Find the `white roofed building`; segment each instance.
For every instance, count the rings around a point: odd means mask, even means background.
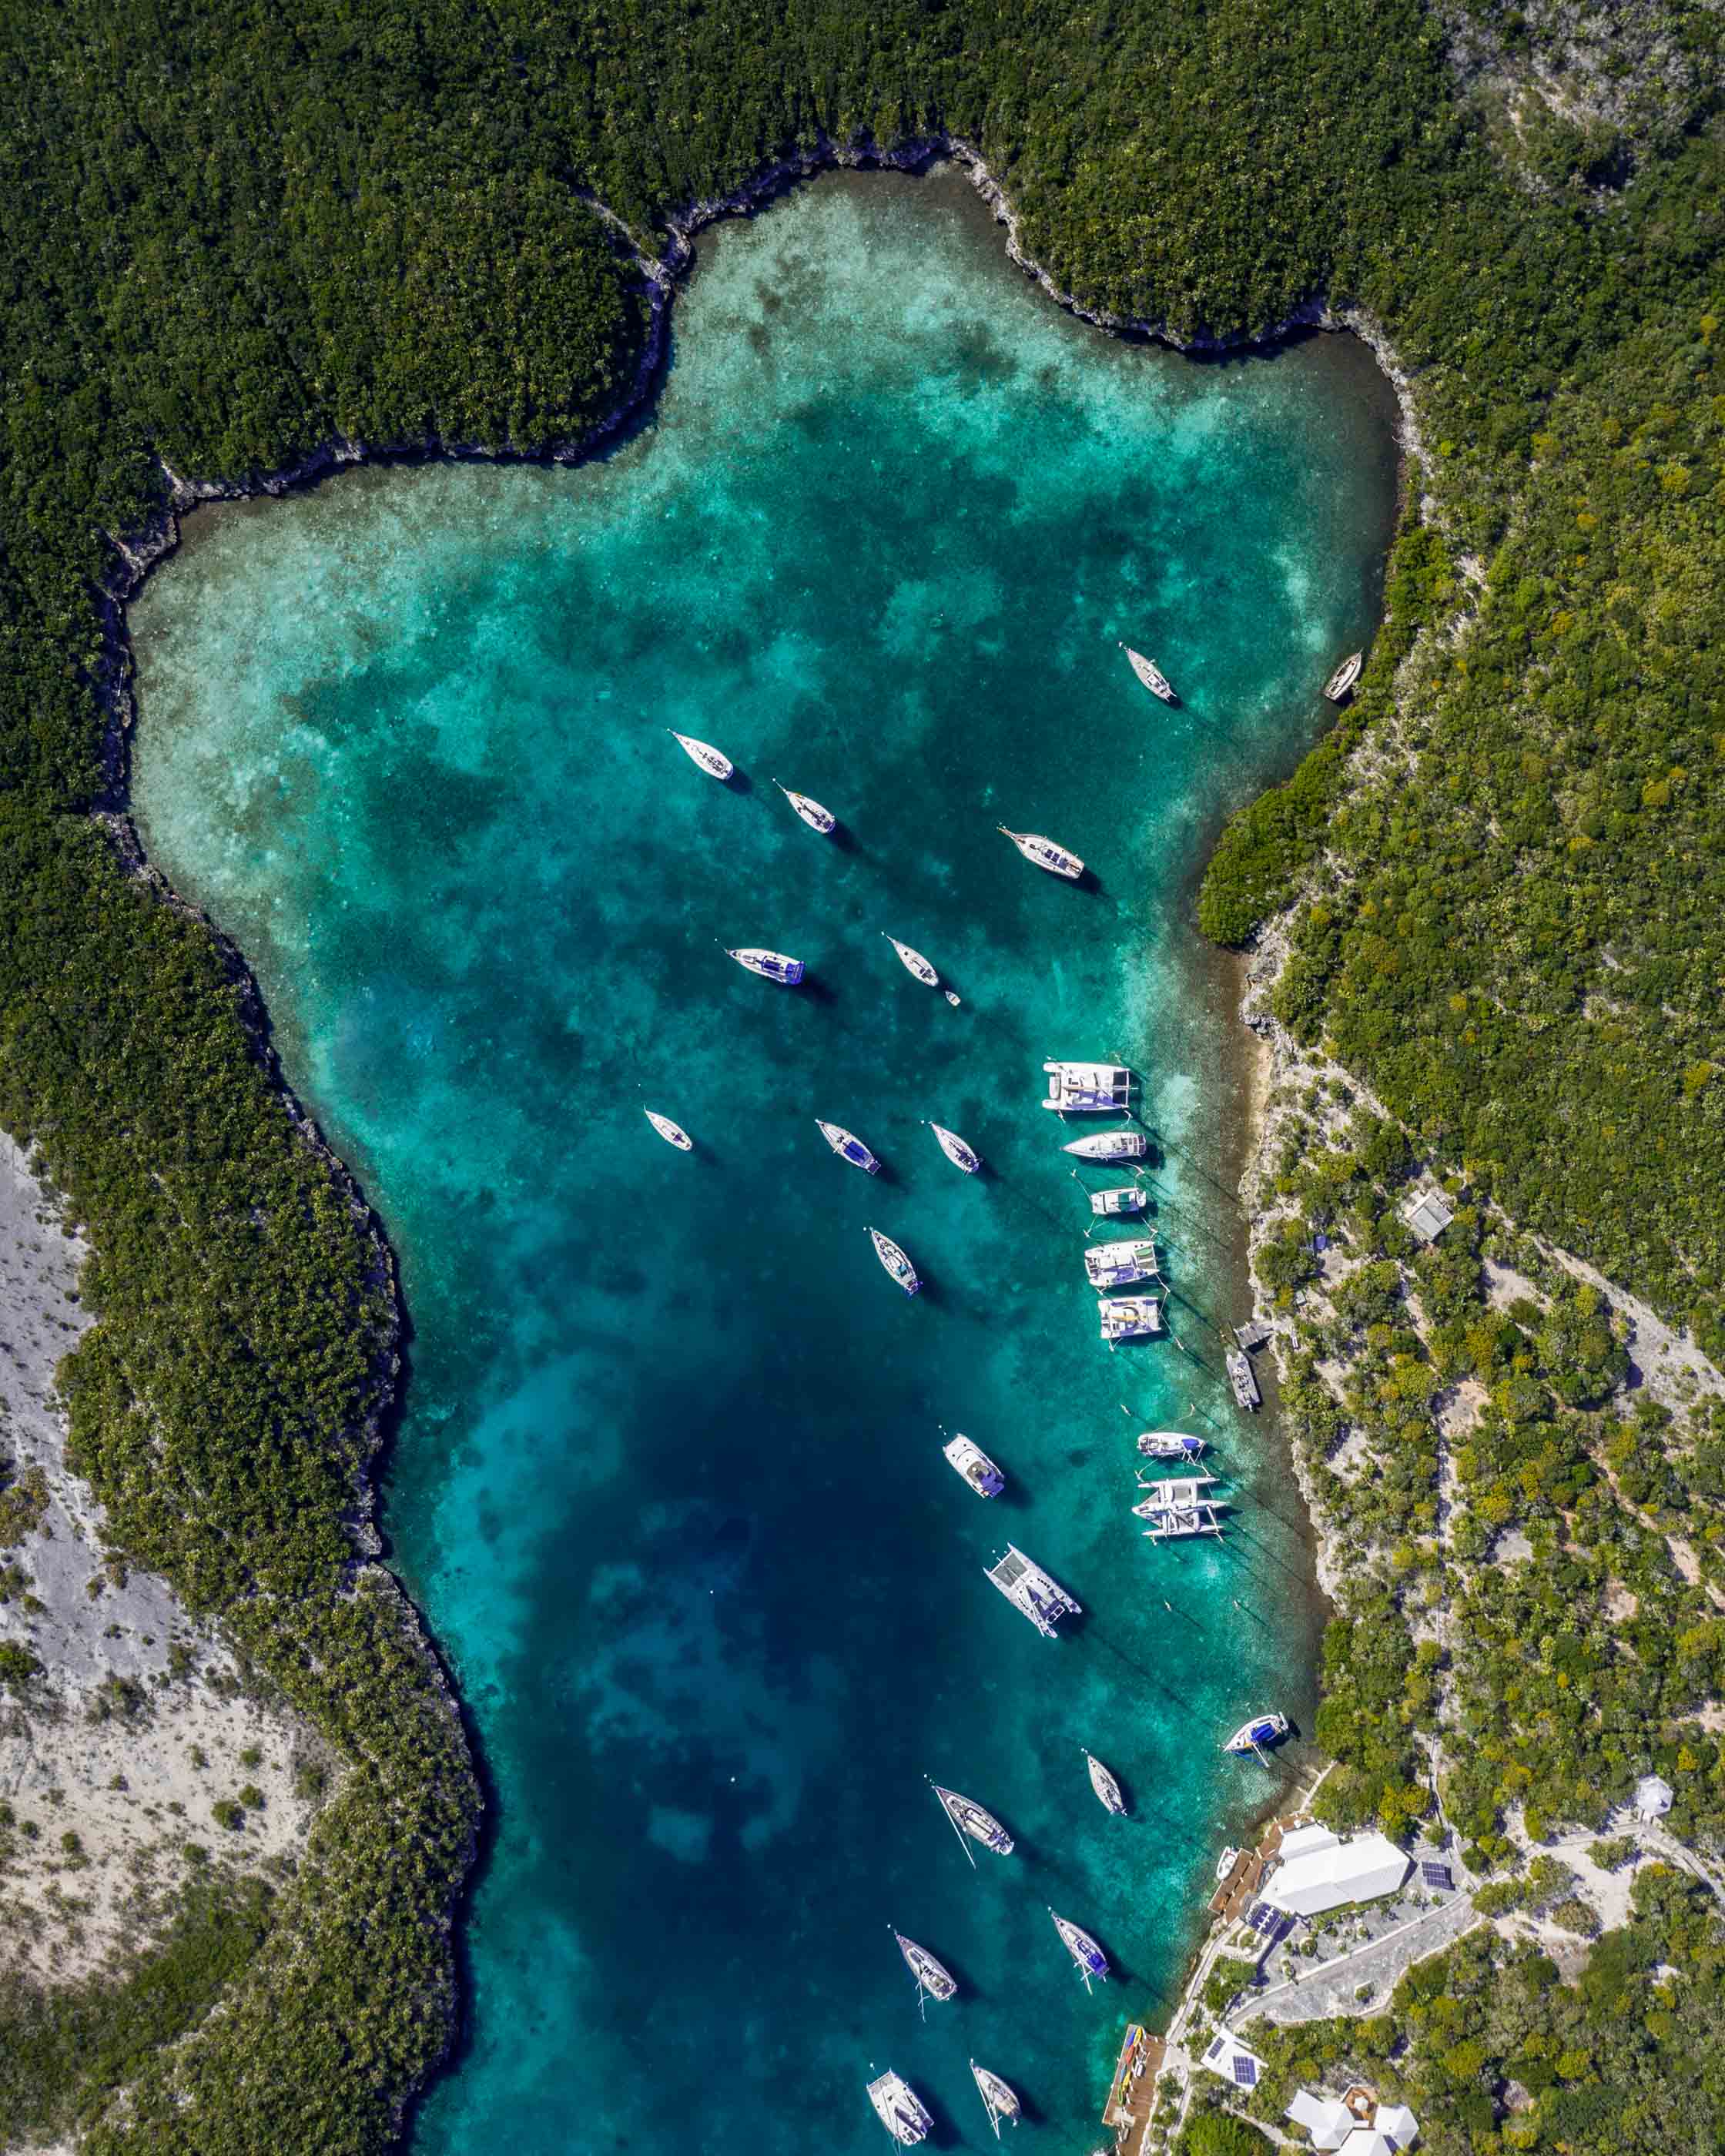
[[[1642,1820],[1651,1821],[1663,1816],[1670,1811],[1674,1800],[1674,1792],[1669,1784],[1657,1774],[1649,1774],[1638,1781],[1634,1799],[1635,1812]]]
[[[1373,1900],[1399,1891],[1411,1868],[1408,1857],[1381,1833],[1374,1831],[1343,1839],[1327,1828],[1313,1825],[1285,1835],[1280,1848],[1281,1862],[1260,1895],[1265,1902],[1296,1916],[1312,1917],[1348,1904]]]
[[[1284,2116],[1307,2130],[1312,2148],[1331,2156],[1399,2156],[1418,2139],[1418,2120],[1406,2106],[1378,2103],[1373,2091],[1361,2085],[1350,2090],[1345,2099],[1321,2096],[1302,2088],[1296,2092]]]

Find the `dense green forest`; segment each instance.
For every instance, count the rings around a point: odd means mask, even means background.
[[[447,2039],[454,2005],[447,1912],[470,1855],[478,1799],[459,1727],[398,1594],[357,1563],[356,1488],[392,1383],[394,1295],[385,1254],[361,1207],[285,1106],[246,981],[231,954],[128,861],[102,814],[123,805],[125,651],[114,601],[133,574],[121,548],[163,533],[171,485],[287,471],[330,443],[534,452],[579,444],[635,382],[651,314],[640,270],[592,198],[659,250],[675,213],[829,139],[890,146],[947,130],[977,146],[1009,192],[1026,249],[1085,302],[1212,338],[1264,331],[1316,295],[1369,307],[1409,367],[1430,459],[1391,563],[1389,619],[1353,710],[1290,784],[1230,828],[1203,900],[1211,932],[1240,939],[1317,871],[1327,888],[1303,913],[1284,1008],[1502,1203],[1718,1337],[1725,1241],[1718,998],[1725,973],[1717,799],[1725,731],[1712,630],[1720,549],[1718,18],[1698,4],[1596,12],[1607,60],[1579,118],[1517,88],[1572,57],[1537,18],[1482,0],[1446,19],[1414,0],[1174,0],[1101,8],[1077,0],[668,0],[659,5],[72,0],[4,17],[0,265],[0,1122],[28,1139],[91,1236],[94,1327],[65,1374],[77,1450],[127,1552],[162,1571],[326,1732],[348,1766],[299,1876],[239,1916],[190,1906],[171,1959],[105,2005],[0,2002],[0,2055],[36,2062],[0,2083],[7,2130],[96,2120],[114,2079],[132,2078],[132,2102],[90,2134],[97,2150],[361,2152],[383,2145]],[[1342,763],[1363,742],[1384,778],[1362,792]]]

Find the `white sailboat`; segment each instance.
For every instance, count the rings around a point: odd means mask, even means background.
[[[996,1817],[982,1804],[955,1791],[934,1784],[929,1784],[962,1842],[973,1839],[997,1855],[1009,1855],[1014,1847],[1013,1839]],[[966,1853],[973,1865],[974,1860],[967,1846]]]
[[[1264,1748],[1277,1743],[1290,1733],[1290,1724],[1286,1716],[1279,1712],[1273,1711],[1255,1717],[1245,1722],[1227,1740],[1223,1748],[1227,1753],[1240,1755],[1250,1751],[1260,1755]]]
[[[920,2005],[927,1997],[941,2003],[952,1999],[958,1987],[950,1973],[930,1951],[891,1927],[905,1961],[916,1979]]]
[[[1125,1815],[1127,1808],[1117,1779],[1106,1765],[1086,1748],[1083,1754],[1087,1763],[1089,1777],[1094,1793],[1107,1811],[1117,1815]]]
[[[927,1125],[937,1139],[942,1151],[948,1159],[964,1172],[973,1175],[980,1173],[983,1164],[979,1155],[958,1134],[931,1121]]]
[[[746,970],[782,985],[797,985],[803,978],[804,965],[801,960],[761,947],[726,947],[729,956]]]
[[[1101,1163],[1141,1159],[1147,1156],[1148,1142],[1146,1135],[1141,1131],[1128,1127],[1091,1133],[1066,1143],[1060,1148],[1067,1154],[1083,1160]]]
[[[996,828],[1010,839],[1025,859],[1051,874],[1075,882],[1084,875],[1085,864],[1081,859],[1057,843],[1040,834],[1018,832],[1001,824]]]
[[[735,767],[733,762],[713,745],[682,733],[673,728],[667,728],[672,736],[699,767],[721,783],[727,782],[734,776]]]
[[[783,794],[795,813],[809,828],[824,835],[830,835],[837,827],[837,819],[833,814],[811,798],[784,786],[775,779],[774,783]]]
[[[1361,650],[1350,655],[1338,665],[1325,686],[1323,693],[1327,699],[1338,703],[1344,700],[1355,685],[1363,670],[1364,654]]]
[[[840,1158],[861,1168],[870,1175],[880,1173],[880,1163],[864,1142],[842,1126],[816,1117],[817,1127],[832,1151]]]
[[[909,2147],[922,2143],[933,2127],[932,2117],[902,2076],[890,2070],[866,2083],[867,2093],[878,2118],[897,2145]]]
[[[1003,2078],[979,2065],[972,2058],[969,2064],[980,2095],[987,2110],[990,2125],[998,2140],[1001,2119],[1016,2123],[1021,2115],[1021,2105],[1017,2095]]]
[[[1070,1952],[1088,1991],[1092,1977],[1106,1982],[1109,1967],[1105,1953],[1093,1938],[1074,1922],[1058,1914],[1050,1907],[1048,1912],[1058,1933]]]
[[[1178,701],[1171,683],[1154,662],[1122,643],[1118,645],[1127,657],[1133,672],[1141,683],[1154,696],[1165,703],[1173,704]]]
[[[1207,1441],[1203,1437],[1176,1431],[1147,1431],[1138,1434],[1136,1441],[1137,1451],[1147,1457],[1162,1460],[1195,1460],[1202,1457],[1207,1448]]]
[[[880,1232],[870,1227],[867,1230],[879,1261],[889,1275],[907,1296],[916,1296],[920,1291],[922,1283],[911,1262],[901,1246]]]
[[[691,1152],[693,1149],[693,1141],[685,1130],[670,1118],[644,1106],[643,1111],[653,1129],[667,1142],[680,1151]]]
[[[1004,1475],[974,1441],[960,1432],[951,1438],[943,1447],[943,1456],[973,1490],[980,1496],[988,1499],[999,1496],[1005,1487]]]
[[[932,988],[940,985],[938,972],[923,954],[886,932],[881,932],[886,939],[890,942],[904,967],[915,978]]]

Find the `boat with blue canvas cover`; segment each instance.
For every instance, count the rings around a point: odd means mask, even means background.
[[[877,1174],[881,1168],[879,1159],[860,1137],[842,1126],[816,1117],[817,1127],[832,1151],[840,1158],[863,1169],[870,1174]]]
[[[1138,1434],[1136,1441],[1137,1450],[1147,1457],[1161,1460],[1196,1460],[1202,1457],[1207,1450],[1207,1440],[1200,1436],[1174,1431],[1147,1431]]]
[[[963,1138],[955,1132],[932,1121],[927,1125],[947,1158],[965,1173],[973,1175],[981,1173],[983,1164],[980,1156]]]
[[[974,1441],[960,1432],[951,1438],[943,1447],[943,1456],[973,1490],[985,1498],[997,1497],[1005,1487],[1004,1475]]]
[[[804,963],[798,959],[762,947],[726,947],[728,955],[746,970],[782,985],[794,986],[801,982],[804,973]]]
[[[1227,1740],[1223,1748],[1227,1753],[1240,1755],[1249,1752],[1260,1753],[1280,1742],[1290,1733],[1291,1726],[1286,1717],[1280,1712],[1273,1711],[1256,1717],[1245,1723]]]
[[[1002,834],[1008,836],[1022,855],[1034,865],[1062,879],[1076,881],[1082,877],[1086,865],[1081,859],[1053,840],[1040,834],[1015,831],[1003,824],[997,827]]]
[[[1069,1952],[1088,1990],[1092,1979],[1106,1981],[1109,1967],[1106,1955],[1095,1938],[1076,1922],[1055,1912],[1050,1907],[1048,1912],[1058,1933]]]
[[[1082,1605],[1055,1582],[1047,1572],[1014,1545],[1009,1544],[1004,1556],[985,1569],[990,1580],[1004,1596],[1045,1637],[1056,1637],[1059,1623],[1064,1616],[1082,1614]]]

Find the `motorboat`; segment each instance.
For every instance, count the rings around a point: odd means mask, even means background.
[[[882,1266],[907,1296],[914,1296],[920,1291],[922,1283],[911,1262],[901,1246],[880,1232],[870,1227],[867,1230],[876,1255]]]
[[[1016,2123],[1021,2116],[1021,2106],[1018,2096],[1001,2076],[982,2066],[972,2059],[969,2064],[980,2095],[987,2110],[990,2124],[998,2140],[1001,2119]]]
[[[1082,1605],[1055,1582],[1050,1575],[1014,1545],[1009,1544],[1005,1554],[993,1565],[985,1568],[988,1578],[1045,1637],[1056,1637],[1058,1625],[1063,1616],[1081,1614]]]
[[[1061,1149],[1069,1155],[1082,1160],[1105,1163],[1142,1159],[1147,1156],[1148,1141],[1143,1132],[1129,1127],[1106,1132],[1092,1132],[1065,1143]]]
[[[1147,1194],[1141,1185],[1132,1184],[1089,1193],[1090,1207],[1093,1214],[1101,1218],[1117,1218],[1135,1215],[1146,1209],[1148,1202]]]
[[[1087,1278],[1093,1287],[1101,1288],[1160,1277],[1156,1245],[1153,1239],[1122,1240],[1086,1246],[1084,1259]]]
[[[1227,1753],[1240,1755],[1249,1752],[1258,1753],[1280,1742],[1290,1733],[1291,1726],[1286,1717],[1279,1712],[1269,1712],[1246,1722],[1227,1740],[1223,1748]]]
[[[1155,1296],[1102,1297],[1097,1306],[1101,1337],[1112,1348],[1118,1341],[1155,1336],[1163,1331],[1161,1299]]]
[[[1040,834],[1018,832],[1001,824],[996,828],[1010,839],[1025,859],[1051,874],[1070,880],[1078,880],[1084,875],[1085,865],[1081,859],[1050,839]]]
[[[915,978],[932,988],[940,985],[938,972],[923,954],[886,932],[881,932],[891,945],[904,967]]]
[[[1105,1953],[1092,1936],[1072,1921],[1058,1914],[1050,1907],[1048,1912],[1058,1933],[1070,1953],[1088,1990],[1092,1979],[1106,1981],[1109,1966]]]
[[[1119,645],[1137,679],[1152,694],[1165,703],[1173,704],[1178,701],[1175,691],[1166,676],[1153,660],[1121,642]]]
[[[897,2145],[908,2147],[921,2143],[932,2129],[933,2121],[929,2112],[903,2078],[895,2071],[888,2071],[867,2083],[867,2092],[876,2115]]]
[[[1006,1856],[1013,1851],[1014,1840],[996,1817],[980,1804],[957,1792],[931,1782],[930,1785],[961,1839],[974,1840],[995,1854]]]
[[[1363,667],[1364,655],[1363,651],[1357,651],[1344,660],[1335,670],[1326,685],[1323,694],[1330,701],[1339,703],[1344,700],[1357,683]]]
[[[1050,1080],[1044,1107],[1058,1113],[1129,1113],[1135,1075],[1128,1067],[1105,1063],[1046,1060],[1041,1066]]]
[[[1140,1482],[1147,1495],[1132,1508],[1134,1515],[1148,1522],[1144,1531],[1148,1538],[1162,1541],[1210,1535],[1219,1538],[1224,1532],[1219,1516],[1221,1507],[1204,1495],[1218,1479],[1209,1475]]]
[[[693,1149],[693,1141],[683,1128],[670,1118],[644,1106],[643,1111],[653,1129],[667,1142],[680,1151],[691,1152]]]
[[[775,779],[775,783],[795,813],[809,828],[824,835],[830,835],[836,828],[837,819],[833,814],[811,798],[787,788]]]
[[[735,767],[733,762],[713,745],[670,728],[668,731],[699,767],[721,783],[727,782],[734,776]]]
[[[746,969],[762,978],[783,985],[793,986],[802,982],[805,966],[801,960],[763,948],[747,947],[726,947],[728,955]]]
[[[1207,1441],[1203,1437],[1174,1431],[1147,1431],[1138,1435],[1136,1441],[1138,1452],[1149,1458],[1159,1460],[1195,1460],[1202,1457],[1207,1449]]]
[[[919,1999],[932,1998],[939,2003],[949,2000],[957,1994],[957,1983],[945,1966],[927,1948],[894,1929],[894,1935],[905,1961],[916,1979]]]
[[[1094,1793],[1106,1810],[1117,1815],[1125,1815],[1127,1808],[1117,1779],[1107,1767],[1086,1748],[1084,1753],[1087,1764],[1089,1777]]]
[[[945,1459],[978,1494],[988,1499],[999,1495],[1006,1485],[1002,1471],[973,1440],[961,1433],[952,1437],[942,1448]]]
[[[1236,1348],[1226,1350],[1224,1356],[1225,1368],[1237,1403],[1245,1412],[1255,1411],[1261,1404],[1261,1395],[1250,1360],[1245,1352]]]
[[[980,1173],[983,1164],[981,1158],[964,1139],[944,1127],[932,1122],[927,1125],[947,1158],[964,1172],[973,1175]]]
[[[866,1144],[853,1133],[837,1124],[816,1117],[817,1127],[833,1152],[840,1158],[860,1167],[870,1175],[880,1173],[880,1163]]]

